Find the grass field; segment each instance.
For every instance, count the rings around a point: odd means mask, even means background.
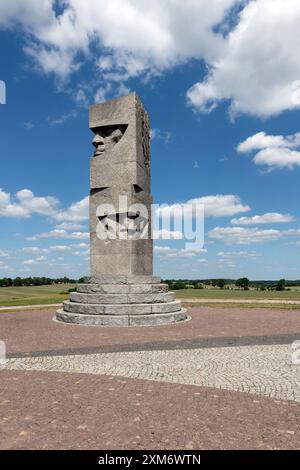
[[[195,299],[199,298],[204,299],[214,299],[239,300],[252,299],[289,300],[300,300],[300,290],[294,289],[290,291],[265,291],[249,290],[247,291],[235,289],[236,290],[222,289],[217,289],[184,289],[175,291],[177,298],[182,299]]]
[[[66,293],[71,288],[75,288],[74,284],[61,284],[57,285],[40,286],[20,287],[0,287],[0,306],[12,306],[33,305],[59,303],[67,299],[69,295]],[[65,294],[61,293],[65,291]]]
[[[60,285],[39,286],[21,287],[0,287],[0,307],[31,305],[43,305],[57,303],[61,303],[69,297],[68,290],[76,286],[73,284],[64,284]],[[183,300],[186,299],[214,299],[235,300],[240,300],[242,303],[235,306],[242,306],[244,300],[248,299],[257,300],[265,299],[266,300],[300,300],[300,290],[294,289],[290,291],[276,292],[278,291],[263,291],[251,290],[247,291],[241,290],[217,289],[184,289],[175,291],[176,297]]]

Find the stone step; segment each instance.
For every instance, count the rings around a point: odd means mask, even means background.
[[[188,317],[185,309],[181,309],[177,312],[160,314],[146,315],[94,315],[86,315],[66,312],[62,309],[57,311],[55,319],[67,323],[82,325],[95,326],[152,326],[168,324],[183,321],[188,319]]]
[[[181,310],[181,301],[174,301],[165,303],[149,304],[109,304],[87,303],[79,303],[68,301],[63,302],[63,309],[65,312],[76,313],[84,315],[138,315],[149,314],[172,313]]]
[[[99,304],[135,304],[162,303],[171,302],[175,300],[175,294],[172,292],[152,294],[123,294],[119,293],[113,294],[88,294],[76,292],[72,292],[70,295],[70,301],[78,303]]]
[[[85,278],[84,283],[99,284],[153,284],[157,284],[161,283],[161,278],[157,276],[145,275],[120,275],[116,276],[108,275],[100,275],[96,277],[94,276]]]
[[[78,293],[95,294],[142,294],[163,293],[168,292],[168,284],[152,284],[148,283],[136,284],[90,284],[78,284],[76,290]]]

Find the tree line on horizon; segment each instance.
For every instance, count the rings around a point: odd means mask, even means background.
[[[60,278],[38,277],[29,277],[23,278],[19,277],[13,278],[6,277],[4,278],[0,278],[0,287],[11,287],[34,286],[50,285],[59,284],[74,284],[83,281],[83,278],[79,279],[80,280],[71,279],[65,276]]]
[[[244,290],[248,290],[252,287],[261,290],[273,290],[282,291],[286,290],[286,286],[292,287],[293,286],[300,286],[300,280],[288,281],[284,279],[281,279],[277,281],[271,280],[250,281],[247,277],[243,277],[236,279],[225,279],[221,278],[217,279],[191,280],[186,279],[172,280],[165,280],[164,282],[168,284],[170,289],[176,290],[188,288],[202,289],[208,286],[221,289],[228,288],[232,285]]]
[[[250,287],[262,290],[285,290],[287,286],[300,286],[300,280],[289,281],[284,279],[281,279],[277,281],[266,280],[256,281],[250,281],[246,276],[238,279],[225,279],[221,278],[217,279],[198,279],[194,280],[184,279],[177,279],[165,280],[164,282],[168,284],[171,289],[176,290],[188,288],[192,288],[201,289],[210,286],[222,289],[227,288],[232,284],[241,289],[248,290]],[[23,278],[19,277],[13,278],[6,277],[4,278],[0,278],[0,287],[17,287],[50,285],[61,284],[74,284],[84,282],[84,278],[72,279],[65,276],[60,278],[38,277],[29,277]]]

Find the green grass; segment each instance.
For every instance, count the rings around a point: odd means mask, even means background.
[[[232,299],[241,300],[249,299],[290,300],[300,300],[300,290],[294,289],[290,291],[263,291],[251,290],[253,289],[247,291],[235,289],[222,289],[217,288],[213,289],[184,289],[175,291],[176,297],[180,299],[195,299],[199,298],[204,299],[221,299],[228,300]]]
[[[68,290],[75,287],[74,284],[60,284],[58,285],[39,286],[19,287],[0,287],[0,306],[14,306],[48,304],[57,303],[61,303],[69,297]]]
[[[230,306],[252,308],[258,306],[258,304],[243,304],[243,300],[247,299],[260,300],[258,299],[287,300],[300,300],[300,288],[289,291],[278,292],[274,291],[266,291],[248,290],[250,291],[221,289],[215,289],[184,289],[175,291],[177,298],[182,299],[209,299],[240,300],[242,303],[234,304],[200,304],[203,306],[209,306],[228,307]],[[41,305],[60,303],[69,298],[68,290],[76,286],[73,284],[62,284],[60,285],[20,287],[0,287],[0,306],[6,307],[10,306]],[[262,305],[267,308],[276,308],[276,306],[269,304]],[[285,306],[282,304],[281,308],[292,308],[292,306]],[[192,304],[189,306],[195,306],[198,304]]]

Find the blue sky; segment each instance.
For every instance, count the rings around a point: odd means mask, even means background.
[[[152,146],[152,191],[155,203],[185,203],[193,198],[205,203],[205,245],[202,251],[188,252],[180,240],[155,241],[155,273],[168,278],[238,277],[244,275],[252,279],[299,278],[300,218],[299,204],[300,144],[299,121],[300,113],[299,2],[295,0],[255,0],[165,1],[123,0],[69,0],[63,1],[41,0],[38,7],[34,0],[4,0],[0,6],[0,79],[6,83],[6,104],[0,104],[0,151],[1,157],[0,190],[0,277],[39,275],[79,277],[88,274],[88,192],[89,160],[92,154],[91,133],[88,128],[88,105],[135,91],[139,94],[150,115],[153,132]]]

